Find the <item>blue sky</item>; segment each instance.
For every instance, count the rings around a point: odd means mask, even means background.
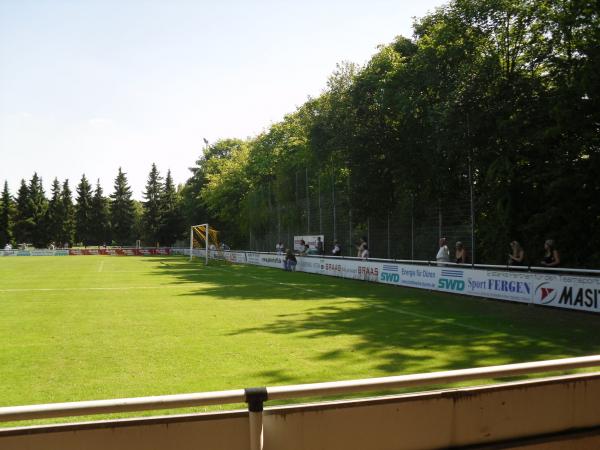
[[[201,154],[204,137],[212,142],[220,138],[235,137],[244,138],[257,135],[312,96],[319,96],[337,63],[347,61],[364,64],[381,44],[390,43],[397,35],[411,36],[413,17],[420,17],[445,2],[434,0],[416,2],[379,0],[365,1],[238,1],[206,2],[202,0],[146,1],[0,0],[0,183],[7,179],[12,193],[16,193],[21,178],[30,179],[35,170],[43,177],[46,190],[55,176],[76,186],[83,173],[94,182],[99,178],[106,194],[110,193],[119,165],[127,174],[136,199],[140,199],[150,167],[155,161],[163,176],[170,167],[176,183],[183,183],[189,176],[188,169]]]

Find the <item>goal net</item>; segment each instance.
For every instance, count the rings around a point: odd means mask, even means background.
[[[193,257],[202,257],[205,259],[205,263],[208,264],[209,259],[224,259],[222,246],[219,240],[219,231],[209,226],[209,224],[191,225],[190,238],[190,261],[192,261]]]

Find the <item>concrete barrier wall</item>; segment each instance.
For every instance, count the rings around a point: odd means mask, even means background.
[[[578,375],[481,387],[448,390],[347,401],[267,408],[264,414],[264,450],[270,450],[373,450],[430,449],[474,445],[508,443],[501,448],[542,449],[600,449],[600,373],[589,375]],[[0,448],[8,450],[143,449],[182,449],[240,450],[249,448],[249,429],[247,412],[234,412],[145,419],[98,422],[93,423],[0,430]],[[574,432],[584,429],[584,434]]]

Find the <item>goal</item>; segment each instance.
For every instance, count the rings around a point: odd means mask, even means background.
[[[209,258],[217,259],[221,258],[222,249],[219,240],[219,232],[215,229],[210,227],[209,224],[201,224],[199,225],[192,225],[190,232],[190,262],[196,256],[205,258],[205,264],[208,264]]]

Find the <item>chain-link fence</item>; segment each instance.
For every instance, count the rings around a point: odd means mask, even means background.
[[[259,251],[275,251],[275,245],[281,241],[287,247],[292,247],[294,236],[303,235],[324,235],[326,254],[330,252],[335,239],[342,245],[342,255],[356,256],[356,247],[361,236],[367,240],[371,257],[394,259],[435,260],[440,237],[447,237],[452,256],[455,243],[460,240],[468,251],[470,263],[474,245],[472,233],[471,206],[468,193],[458,196],[454,193],[449,199],[439,198],[433,201],[419,194],[408,195],[398,200],[392,209],[386,207],[379,210],[371,204],[369,209],[378,212],[368,215],[362,214],[354,207],[348,185],[334,179],[333,175],[320,175],[311,177],[307,170],[293,174],[289,184],[283,186],[272,183],[254,189],[249,196],[248,222],[249,226],[249,249]],[[277,200],[286,197],[287,201]]]

